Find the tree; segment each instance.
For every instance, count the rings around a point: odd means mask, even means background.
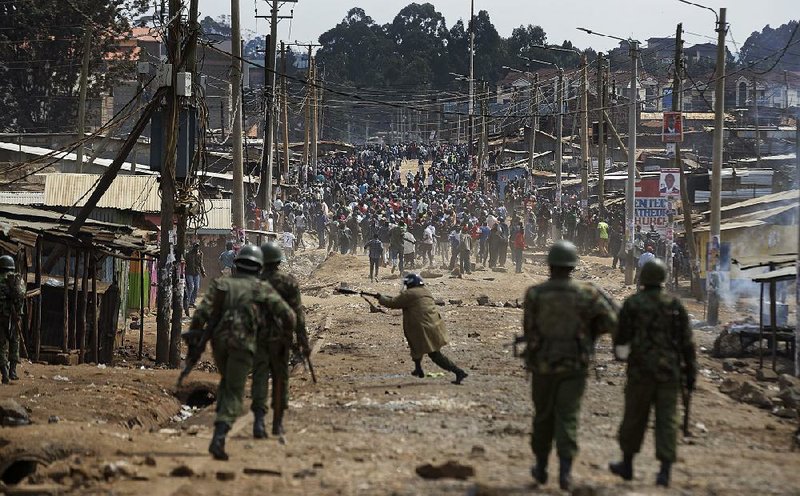
[[[432,83],[436,85],[443,84],[449,78],[446,47],[448,42],[448,32],[443,15],[430,3],[420,4],[412,3],[401,10],[386,28],[387,33],[395,44],[395,49],[405,66],[404,74],[408,84],[428,85]]]
[[[23,0],[0,1],[0,97],[4,110],[0,115],[0,129],[22,132],[74,131],[79,77],[84,47],[84,33],[88,30],[91,36],[89,96],[97,95],[101,90],[112,86],[121,66],[132,66],[132,61],[119,42],[130,29],[129,19],[145,10],[148,2],[143,0],[38,0],[34,2]]]
[[[791,21],[775,29],[768,25],[763,28],[761,32],[753,32],[742,45],[740,52],[740,63],[746,65],[755,64],[754,69],[758,71],[769,70],[774,64],[774,70],[779,71],[787,70],[792,71],[800,71],[800,49],[796,43],[800,40],[800,29],[798,29],[798,21]]]

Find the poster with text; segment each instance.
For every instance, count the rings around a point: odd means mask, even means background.
[[[641,230],[646,233],[651,230],[651,226],[662,235],[666,235],[667,221],[668,199],[661,195],[659,186],[660,182],[660,177],[646,177],[636,182],[635,193],[635,223],[641,226]]]

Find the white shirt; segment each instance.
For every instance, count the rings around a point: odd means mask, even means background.
[[[284,232],[283,235],[282,239],[283,245],[284,248],[293,249],[294,245],[295,237],[291,232]]]

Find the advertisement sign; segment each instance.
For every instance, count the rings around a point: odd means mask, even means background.
[[[659,189],[660,196],[671,197],[676,197],[680,196],[680,173],[679,169],[669,169],[663,168],[660,170]]]
[[[679,143],[683,141],[683,135],[682,116],[681,112],[663,112],[662,138],[662,142],[667,143]]]
[[[668,199],[661,195],[659,186],[660,182],[660,177],[653,177],[649,178],[643,178],[636,182],[635,195],[635,223],[641,226],[642,233],[650,230],[650,226],[663,235],[666,234],[667,225]]]

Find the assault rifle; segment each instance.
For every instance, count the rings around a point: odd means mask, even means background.
[[[207,344],[211,337],[211,333],[207,326],[203,329],[191,329],[181,335],[182,339],[186,341],[188,349],[184,367],[179,376],[177,383],[179,389],[182,385],[183,381],[189,374],[200,359],[205,349]]]
[[[309,341],[307,333],[303,330],[303,332],[299,332],[297,333],[299,352],[303,360],[304,365],[306,365],[310,374],[312,378],[312,382],[316,384],[317,380],[314,369],[313,364],[310,357],[311,355],[311,350]]]
[[[333,292],[345,295],[356,295],[367,296],[377,298],[380,296],[378,293],[373,293],[355,290],[347,288],[336,288]]]

